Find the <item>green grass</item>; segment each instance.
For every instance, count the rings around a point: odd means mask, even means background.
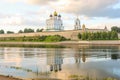
[[[57,42],[69,40],[64,37],[59,35],[54,35],[52,36],[39,36],[25,37],[27,36],[21,37],[8,37],[0,38],[0,41],[3,42]]]

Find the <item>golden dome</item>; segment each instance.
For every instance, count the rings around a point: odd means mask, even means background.
[[[57,12],[55,10],[54,15],[55,16],[57,16]]]
[[[82,26],[83,30],[85,28],[85,24],[83,24]]]

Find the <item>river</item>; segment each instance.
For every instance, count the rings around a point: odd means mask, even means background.
[[[119,45],[113,46],[109,45],[105,46],[92,46],[94,45],[88,46],[80,46],[73,45],[69,46],[60,48],[58,46],[57,48],[53,47],[46,48],[38,47],[0,47],[0,74],[2,75],[6,75],[23,78],[53,78],[65,80],[69,79],[71,76],[75,75],[79,77],[86,77],[92,79],[99,79],[101,80],[109,77],[111,78],[115,78],[116,80],[120,80],[120,47]]]

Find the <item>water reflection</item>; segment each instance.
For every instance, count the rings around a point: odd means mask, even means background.
[[[118,60],[116,59],[120,59],[120,55],[118,54],[111,54],[111,59]]]
[[[61,49],[58,48],[57,50],[57,48],[53,50],[48,50],[47,53],[47,65],[51,66],[50,67],[50,71],[55,71],[53,72],[61,71],[62,70],[63,58],[61,52],[62,52]]]
[[[120,47],[118,46],[89,46],[85,47],[83,46],[79,46],[81,47],[63,48],[19,48],[5,47],[1,47],[0,50],[0,66],[2,66],[2,68],[0,70],[0,74],[9,74],[15,76],[27,78],[46,77],[50,78],[67,79],[68,79],[68,76],[73,75],[86,76],[92,78],[96,78],[113,77],[119,80],[120,78],[120,62],[119,64],[120,58]],[[10,73],[14,71],[14,73]],[[8,67],[3,67],[6,66]]]
[[[75,61],[76,63],[80,63],[82,59],[82,62],[86,62],[87,53],[86,55],[85,50],[85,48],[81,48],[83,49],[78,50],[80,49],[76,50],[75,51]]]

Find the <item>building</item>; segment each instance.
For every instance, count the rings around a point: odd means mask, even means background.
[[[79,19],[78,17],[75,21],[74,30],[80,30],[81,28],[81,24]]]
[[[48,17],[50,18],[46,20],[46,31],[60,31],[64,29],[63,24],[60,13],[58,16],[58,13],[56,11]]]
[[[60,14],[58,15],[59,14],[55,11],[54,13],[50,15],[49,19],[46,20],[46,30],[42,31],[43,32],[31,33],[23,33],[9,34],[0,34],[0,38],[11,37],[23,37],[27,36],[25,37],[30,36],[28,37],[33,36],[42,36],[55,35],[59,35],[64,37],[68,39],[75,40],[79,40],[78,38],[78,34],[80,33],[87,32],[95,33],[93,32],[104,32],[108,31],[106,25],[105,28],[101,29],[92,29],[86,28],[85,24],[84,23],[81,27],[80,19],[78,17],[75,21],[74,30],[64,30],[63,23],[62,18],[61,20],[61,15]]]

